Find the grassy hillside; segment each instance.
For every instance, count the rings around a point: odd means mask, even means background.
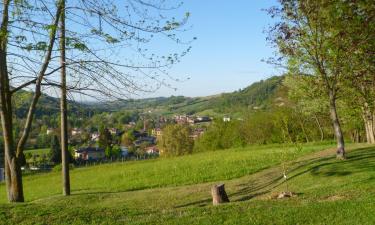
[[[99,191],[103,192],[122,191],[128,191],[151,188],[194,184],[211,181],[231,179],[250,174],[281,162],[281,157],[282,149],[278,145],[270,146],[251,147],[203,153],[174,158],[150,160],[144,161],[108,164],[92,167],[74,169],[71,173],[73,191],[82,193]],[[33,200],[49,196],[60,194],[60,173],[56,172],[52,172],[47,174],[27,176],[24,177],[25,195],[27,201]],[[291,159],[303,154],[324,149],[328,147],[328,143],[321,145],[306,145],[302,151],[296,152],[296,148],[292,147],[286,149],[288,158]],[[6,201],[4,185],[0,185],[0,203]]]
[[[170,159],[119,165],[114,165],[111,169],[101,166],[77,170],[73,183],[82,182],[82,189],[74,187],[73,195],[67,198],[43,194],[41,189],[34,189],[34,201],[28,203],[14,205],[0,204],[0,222],[11,224],[171,224],[375,224],[374,210],[375,192],[373,188],[375,184],[375,147],[354,145],[349,152],[347,161],[338,161],[332,155],[333,149],[322,151],[315,151],[325,147],[321,145],[314,147],[310,146],[303,151],[305,155],[291,164],[288,186],[290,190],[297,193],[296,197],[280,200],[273,199],[274,195],[286,189],[285,183],[282,183],[281,166],[269,167],[277,161],[269,162],[269,160],[274,159],[278,148],[274,146],[270,148],[237,149],[229,152],[225,157],[221,157],[223,168],[209,166],[201,169],[192,170],[195,166],[212,165],[212,161],[205,159],[201,153],[195,156],[181,157],[192,167],[180,166],[181,161],[172,166]],[[201,182],[211,180],[223,180],[232,203],[215,207],[211,206],[209,190],[213,182],[185,185],[181,184]],[[155,178],[140,178],[146,190],[134,190],[126,185],[137,181],[133,166],[143,169],[142,173],[153,169]],[[52,187],[61,180],[51,179],[53,175],[28,177],[25,185],[34,185],[31,180],[39,181],[47,189]],[[87,180],[91,180],[98,168],[108,171],[116,170],[107,175],[109,179],[99,175],[94,183],[89,182],[83,185]],[[217,174],[210,178],[205,178],[206,171],[217,171],[236,171],[227,178]],[[240,158],[234,156],[225,162],[230,154],[242,154],[245,161],[243,166],[239,166]],[[199,178],[196,182],[188,182],[179,179],[182,174],[190,179]],[[161,172],[166,177],[176,177],[172,185],[162,177]],[[157,168],[164,164],[171,172],[167,173],[162,169]],[[237,171],[239,167],[250,167],[249,171]],[[156,181],[162,187],[150,189]],[[256,152],[257,157],[249,157],[252,151]],[[237,166],[233,166],[227,161],[233,161]],[[246,176],[231,179],[241,174]],[[116,179],[112,176],[117,173]],[[254,172],[267,167],[259,172]]]

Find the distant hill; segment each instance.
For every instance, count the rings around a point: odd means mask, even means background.
[[[283,104],[286,99],[286,89],[282,86],[283,76],[275,76],[268,79],[256,82],[241,90],[230,93],[225,93],[212,96],[200,97],[191,97],[179,96],[163,97],[140,99],[120,100],[112,102],[102,102],[98,103],[94,102],[84,104],[71,101],[69,103],[70,112],[74,114],[82,114],[87,115],[95,113],[108,112],[113,112],[125,110],[137,110],[143,112],[149,112],[160,115],[185,114],[202,114],[214,116],[228,114],[239,114],[246,110],[251,110],[266,109],[278,105]],[[59,113],[59,99],[43,95],[39,101],[36,113],[36,117],[47,116]],[[17,94],[17,108],[16,112],[17,116],[21,117],[25,115],[33,93],[22,91]]]

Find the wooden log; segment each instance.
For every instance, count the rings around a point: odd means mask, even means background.
[[[213,200],[213,205],[220,205],[218,204],[229,202],[229,199],[225,191],[225,189],[224,184],[217,184],[219,185],[214,185],[211,189],[212,198]]]

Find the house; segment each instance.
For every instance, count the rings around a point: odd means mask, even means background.
[[[75,157],[76,159],[85,160],[99,160],[105,158],[105,153],[104,149],[97,147],[85,147],[75,150]]]
[[[159,154],[159,148],[158,150],[157,146],[149,146],[151,147],[147,147],[145,150],[145,151],[148,155],[152,155]]]
[[[231,120],[232,119],[228,116],[226,114],[223,118],[223,121],[226,122],[230,122]]]
[[[53,134],[54,130],[53,128],[48,128],[46,132],[47,135]]]
[[[93,132],[91,135],[91,141],[95,141],[93,142],[99,141],[100,133],[98,132]]]
[[[73,128],[71,132],[72,137],[73,136],[80,135],[82,134],[82,130],[78,128]]]
[[[0,168],[0,182],[3,182],[5,179],[5,172],[4,168]]]
[[[134,143],[135,146],[139,146],[143,143],[152,144],[150,145],[155,144],[156,144],[156,138],[152,136],[142,136],[138,138]]]
[[[153,136],[157,138],[162,136],[162,129],[160,128],[155,128],[154,130],[153,128],[151,132]]]
[[[198,138],[202,135],[204,134],[205,130],[204,128],[197,128],[195,129],[194,129],[190,136],[190,138],[194,139],[194,140]]]
[[[115,128],[110,128],[109,131],[111,134],[112,135],[117,135],[119,132],[119,130]]]

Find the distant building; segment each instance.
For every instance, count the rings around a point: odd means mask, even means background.
[[[145,150],[145,151],[148,155],[152,155],[159,154],[159,148],[158,150],[157,146],[149,146],[151,147],[147,147]]]
[[[162,136],[162,129],[160,128],[154,128],[156,129],[152,129],[151,133],[154,137],[158,138]]]
[[[77,149],[79,150],[75,150],[75,157],[76,159],[87,160],[99,160],[105,158],[105,153],[104,149],[97,147],[85,147],[81,148]]]
[[[156,138],[152,136],[142,136],[138,138],[134,143],[135,146],[139,146],[143,143],[146,143],[151,145],[156,144]]]
[[[54,130],[53,128],[48,128],[46,132],[47,135],[53,134]]]
[[[204,128],[196,128],[196,130],[195,128],[190,136],[190,138],[194,139],[194,140],[198,138],[202,135],[204,134],[205,130]]]
[[[119,132],[119,130],[115,128],[110,128],[109,131],[112,135],[117,135]]]
[[[78,128],[73,128],[71,132],[72,137],[73,136],[80,135],[82,134],[82,130]]]
[[[91,135],[91,141],[95,141],[93,142],[99,141],[100,133],[98,132],[93,132]]]

